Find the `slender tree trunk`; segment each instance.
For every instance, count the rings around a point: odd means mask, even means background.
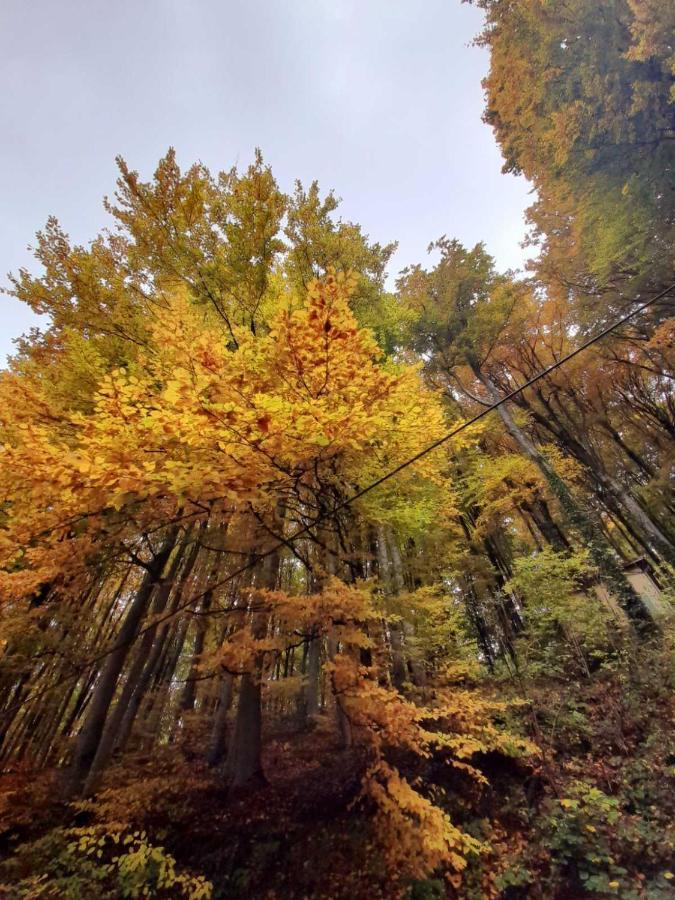
[[[144,633],[137,647],[133,662],[129,671],[123,688],[111,713],[108,717],[85,783],[84,792],[90,794],[96,791],[101,776],[111,758],[119,737],[123,722],[133,696],[139,690],[139,683],[155,638],[157,627],[153,626]],[[159,616],[164,612],[173,584],[174,579],[183,558],[180,549],[176,554],[168,570],[161,580],[152,608],[152,616]]]
[[[563,532],[552,517],[547,503],[541,497],[536,497],[530,501],[523,501],[521,505],[524,511],[528,513],[546,542],[548,543],[551,548],[558,552],[568,550],[570,546]]]
[[[407,667],[405,661],[404,644],[402,630],[401,626],[397,623],[387,623],[387,627],[391,652],[391,677],[393,685],[400,691],[408,679]]]
[[[495,659],[490,630],[480,605],[475,588],[470,577],[466,577],[464,581],[466,586],[464,591],[465,597],[465,604],[469,618],[475,630],[478,649],[483,655],[489,671],[494,674]]]
[[[151,676],[152,687],[145,712],[145,729],[146,739],[142,746],[151,746],[160,732],[161,719],[170,693],[171,683],[183,651],[190,619],[184,615],[179,621],[175,631],[170,640],[165,641],[153,676]]]
[[[616,444],[622,451],[635,465],[645,478],[650,479],[654,477],[656,473],[651,465],[641,456],[628,445],[609,421],[605,420],[601,424],[604,429],[611,437]]]
[[[157,670],[161,655],[170,632],[173,619],[160,624],[159,630],[153,629],[147,633],[151,635],[151,646],[141,674],[138,679],[122,720],[114,742],[114,751],[123,750],[128,740],[139,709],[148,687]],[[200,548],[199,542],[196,538],[180,574],[179,583],[174,593],[169,612],[174,612],[183,598],[186,584],[192,573]]]
[[[306,675],[307,680],[305,689],[304,712],[305,717],[314,717],[318,715],[320,711],[320,692],[322,640],[318,635],[310,639],[308,647]]]
[[[409,622],[404,621],[401,627],[401,632],[405,661],[405,647],[408,647],[407,662],[412,682],[416,687],[424,687],[427,682],[427,675],[424,662],[409,651],[414,637],[414,626]],[[391,562],[391,570],[393,587],[397,595],[405,591],[406,583],[403,562],[399,547],[391,531],[386,536],[388,555]]]
[[[407,680],[407,668],[405,660],[403,631],[400,623],[386,621],[386,628],[391,654],[391,675],[394,686],[400,691]],[[399,586],[391,567],[385,529],[379,526],[376,537],[376,550],[378,569],[378,574],[382,590],[387,595],[394,597],[399,594]]]
[[[340,696],[334,692],[337,723],[340,742],[343,749],[349,749],[353,743],[353,737],[351,723],[346,713]],[[330,636],[328,640],[327,645],[329,659],[332,661],[338,652],[338,644],[334,637]]]
[[[537,422],[545,429],[580,462],[584,465],[604,502],[612,502],[621,507],[641,536],[639,541],[655,548],[663,560],[675,566],[675,547],[656,521],[642,508],[629,489],[603,470],[600,464],[584,446],[555,415],[543,396],[539,394],[539,398],[549,413],[548,419],[524,400],[520,403],[531,411]],[[488,376],[480,374],[474,370],[492,397],[498,397],[498,392]],[[506,417],[511,418],[503,403],[498,410],[506,425]],[[514,432],[510,432],[516,441]],[[523,435],[525,442],[529,440]]]
[[[538,450],[513,419],[505,404],[501,404],[497,409],[506,429],[525,455],[538,466],[553,493],[557,497],[566,516],[585,541],[591,557],[607,584],[633,623],[639,633],[653,630],[654,623],[644,605],[629,583],[601,533],[599,526],[594,523],[589,513],[578,504],[564,482],[556,472],[546,457]],[[492,380],[477,367],[472,367],[475,375],[483,384],[494,403],[501,398]]]
[[[628,488],[624,487],[619,481],[604,473],[596,472],[597,478],[603,486],[616,497],[634,522],[638,525],[647,540],[656,550],[665,562],[675,566],[675,548],[664,532],[645,511]]]
[[[164,545],[150,563],[139,588],[129,606],[114,646],[105,658],[101,674],[89,707],[87,717],[78,739],[65,787],[66,795],[76,794],[83,788],[96,754],[105,723],[120,675],[138,627],[147,609],[150,598],[176,542],[177,529],[173,528],[165,540]]]
[[[197,617],[196,626],[196,631],[189,673],[183,691],[180,706],[182,713],[194,711],[196,696],[196,687],[202,653],[203,653],[207,630],[208,614],[212,603],[213,593],[210,587],[204,594]],[[209,582],[214,583],[217,577],[218,569],[215,565],[209,576]]]
[[[48,727],[44,730],[36,755],[36,764],[43,768],[47,763],[51,755],[56,748],[56,736],[75,689],[74,683],[65,691],[60,703],[50,721]]]

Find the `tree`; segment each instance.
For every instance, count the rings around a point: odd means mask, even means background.
[[[505,158],[504,171],[523,173],[537,189],[537,199],[529,211],[533,239],[542,244],[542,255],[535,265],[541,278],[583,298],[619,286],[623,293],[657,288],[670,280],[673,220],[672,173],[673,160],[672,93],[674,69],[672,45],[664,38],[674,28],[672,5],[663,0],[643,4],[632,0],[576,0],[563,4],[533,0],[478,0],[487,17],[478,43],[490,48],[490,72],[484,83],[487,96],[485,120],[492,125]],[[613,298],[611,294],[591,308],[595,318]]]
[[[493,262],[480,244],[468,252],[457,242],[443,238],[432,246],[441,251],[441,260],[430,273],[418,266],[404,273],[398,286],[404,301],[420,313],[411,330],[411,339],[416,351],[425,357],[432,376],[443,378],[449,393],[459,388],[475,401],[476,395],[459,378],[458,369],[462,363],[487,397],[477,399],[486,406],[501,399],[491,371],[492,360],[507,334],[517,328],[516,321],[526,303],[527,288],[495,273]],[[621,571],[618,562],[589,511],[578,503],[547,457],[516,422],[505,404],[500,404],[497,411],[505,427],[520,451],[538,467],[554,496],[558,499],[570,525],[578,531],[589,546],[595,563],[639,628],[647,625],[648,615]]]

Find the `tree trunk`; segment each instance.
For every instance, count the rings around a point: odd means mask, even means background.
[[[675,548],[669,538],[654,520],[642,507],[629,490],[602,469],[599,463],[577,438],[558,420],[543,396],[539,394],[539,398],[547,409],[549,416],[544,416],[527,402],[521,400],[521,404],[531,411],[537,422],[544,428],[585,467],[596,486],[599,494],[608,505],[613,500],[631,520],[635,530],[640,531],[640,542],[655,549],[663,560],[675,566]],[[487,376],[476,373],[492,397],[499,397],[496,388]],[[503,405],[498,408],[503,421],[510,415]],[[517,439],[511,430],[512,436]]]
[[[320,691],[322,638],[316,636],[310,639],[308,648],[305,692],[304,703],[304,716],[308,718],[318,716],[320,709]]]
[[[235,725],[226,767],[226,778],[232,788],[257,787],[266,783],[261,760],[262,741],[261,686],[258,670],[242,674],[241,679]]]
[[[234,681],[233,676],[226,672],[223,676],[219,694],[218,703],[213,722],[207,761],[210,766],[219,766],[225,757],[226,749],[227,725],[227,716],[232,704]]]
[[[405,662],[403,633],[401,623],[386,621],[385,632],[388,636],[391,655],[391,673],[392,683],[400,691],[407,680],[407,667]],[[394,597],[398,595],[401,586],[397,574],[392,571],[387,543],[387,539],[384,527],[378,527],[376,541],[376,551],[379,581],[384,594]]]
[[[176,542],[177,531],[174,527],[166,538],[163,546],[150,563],[139,588],[128,609],[114,646],[105,658],[99,680],[90,703],[86,720],[78,739],[65,786],[66,796],[80,792],[88,775],[96,754],[105,723],[121,672],[140,623],[147,609],[150,598]]]
[[[538,466],[553,493],[557,497],[566,516],[585,541],[591,556],[601,575],[640,634],[654,629],[654,623],[644,605],[629,583],[601,533],[599,526],[592,521],[591,515],[578,504],[564,482],[556,472],[546,457],[538,450],[513,419],[503,402],[497,409],[508,432],[524,454]],[[493,402],[500,400],[499,393],[491,379],[477,368],[472,367],[475,375],[481,381]]]
[[[524,511],[529,514],[544,539],[549,545],[553,549],[557,552],[562,552],[568,550],[570,546],[564,534],[551,515],[547,502],[540,497],[536,497],[529,501],[522,501],[521,505]]]
[[[348,749],[352,746],[353,738],[351,723],[346,713],[340,696],[334,692],[337,723],[342,749]],[[330,660],[333,660],[338,651],[337,641],[333,637],[329,637],[327,644],[328,655]]]
[[[102,774],[109,762],[119,738],[123,721],[127,713],[134,694],[138,692],[140,680],[155,638],[157,627],[153,626],[147,629],[140,640],[134,659],[119,697],[111,713],[108,717],[86,780],[84,790],[85,794],[95,793]],[[175,556],[168,571],[161,579],[152,608],[152,616],[159,616],[164,612],[177,571],[182,561],[182,554],[180,550]]]
[[[157,670],[161,655],[169,635],[173,620],[170,619],[160,625],[159,630],[151,628],[152,645],[126,710],[114,742],[114,751],[123,750],[129,738],[137,714],[148,687]],[[183,567],[169,612],[174,612],[183,598],[185,585],[191,574],[200,550],[200,543],[196,539]]]
[[[184,688],[180,706],[183,713],[190,712],[194,709],[196,697],[196,685],[198,676],[200,659],[204,649],[207,627],[207,618],[213,595],[210,589],[204,594],[197,619],[195,639],[189,673]],[[216,579],[213,572],[210,581]]]
[[[253,787],[266,783],[261,761],[262,739],[261,683],[263,662],[263,654],[257,654],[251,671],[244,673],[241,677],[237,709],[234,727],[225,768],[225,777],[232,788]],[[281,556],[277,548],[261,561],[259,576],[256,580],[257,587],[273,590],[277,587]],[[268,614],[264,612],[253,612],[252,637],[260,639],[267,633]]]

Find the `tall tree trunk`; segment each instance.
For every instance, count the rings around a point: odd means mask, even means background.
[[[183,650],[189,624],[189,617],[184,615],[178,622],[175,632],[164,642],[164,646],[161,650],[155,671],[151,677],[152,686],[145,711],[145,725],[146,739],[143,745],[147,747],[153,744],[160,730],[161,719],[167,701],[170,695],[171,683]]]
[[[554,495],[559,501],[566,517],[585,540],[592,559],[609,588],[629,617],[640,634],[654,629],[654,623],[644,605],[628,581],[601,533],[599,525],[593,522],[591,515],[578,504],[565,484],[543,453],[538,450],[513,419],[506,406],[503,402],[497,410],[508,432],[525,455],[537,465]],[[476,366],[472,366],[474,373],[484,386],[493,403],[501,398],[492,380]]]
[[[465,587],[464,591],[465,603],[469,619],[475,630],[478,649],[483,655],[489,671],[494,674],[495,658],[490,629],[484,615],[471,577],[465,577],[464,581]]]
[[[607,504],[613,500],[616,505],[620,506],[632,522],[633,530],[640,533],[640,541],[648,547],[651,545],[664,560],[675,566],[675,547],[658,523],[647,513],[635,498],[629,489],[603,470],[602,466],[569,429],[558,419],[543,395],[539,393],[539,398],[547,410],[547,417],[525,400],[520,401],[521,405],[530,411],[537,422],[549,433],[585,467],[599,494]],[[487,375],[480,375],[474,371],[481,380],[491,397],[499,397],[496,388]],[[504,423],[510,415],[503,404],[498,409]],[[517,440],[511,430],[512,437]]]
[[[225,757],[227,732],[227,717],[232,704],[234,681],[233,676],[229,673],[225,673],[222,678],[218,700],[218,705],[215,712],[207,757],[207,761],[210,766],[219,766]]]
[[[101,775],[110,761],[118,739],[124,718],[127,713],[134,693],[138,691],[139,683],[155,638],[157,627],[153,626],[145,631],[136,649],[134,659],[121,692],[111,713],[107,718],[96,753],[85,782],[84,791],[86,795],[96,792]],[[164,612],[174,581],[178,569],[182,561],[182,553],[180,549],[175,555],[166,573],[162,576],[152,607],[152,616],[159,616]]]
[[[348,749],[352,746],[353,738],[351,723],[344,708],[341,697],[333,690],[335,701],[336,715],[341,745],[343,749]],[[327,643],[328,657],[332,662],[338,651],[338,644],[334,637],[330,636]]]
[[[204,594],[197,617],[195,638],[189,672],[184,687],[180,705],[181,711],[184,713],[193,711],[196,698],[196,687],[199,670],[199,666],[205,643],[207,628],[207,618],[212,602],[213,594],[210,589]],[[211,572],[210,581],[215,581],[217,569]]]
[[[653,467],[645,459],[629,446],[618,432],[608,420],[605,420],[600,423],[603,428],[611,437],[614,442],[633,463],[646,479],[652,479],[656,474]]]
[[[262,740],[261,680],[262,676],[263,655],[257,654],[252,669],[241,676],[237,709],[234,727],[225,768],[225,778],[233,788],[261,785],[265,782],[261,758]],[[273,590],[277,587],[281,556],[277,549],[265,556],[260,565],[259,576],[256,580],[256,586]],[[252,637],[260,639],[267,633],[268,617],[267,612],[253,612]]]
[[[407,668],[405,660],[403,631],[401,623],[394,621],[386,621],[386,631],[389,641],[391,656],[391,671],[392,683],[400,691],[407,680]],[[377,529],[376,542],[376,551],[379,581],[383,592],[391,597],[397,596],[399,592],[399,585],[393,572],[389,556],[385,528],[381,526]]]
[[[306,680],[303,709],[304,717],[309,718],[317,716],[320,711],[320,688],[322,639],[318,635],[309,639],[306,668]]]
[[[147,609],[150,599],[176,542],[178,528],[173,528],[165,539],[164,544],[148,566],[140,586],[129,606],[114,646],[105,658],[99,680],[90,703],[86,720],[79,736],[65,785],[66,796],[78,793],[84,785],[95,757],[108,713],[122,669],[129,652],[138,627]]]
[[[232,788],[257,787],[266,783],[261,761],[262,741],[261,689],[261,684],[258,670],[244,673],[241,677],[235,725],[226,765],[226,779]]]
[[[544,539],[552,549],[558,552],[568,550],[570,546],[563,532],[553,518],[546,502],[543,498],[536,496],[530,501],[521,501],[522,509],[530,516]]]
[[[141,675],[138,679],[117,733],[114,743],[114,751],[123,750],[128,740],[140,706],[150,683],[157,671],[159,661],[171,629],[172,620],[170,619],[159,626],[159,630],[154,628],[148,631],[152,639],[152,645],[147,656]],[[183,598],[186,584],[192,573],[200,548],[199,542],[196,538],[180,574],[179,582],[174,593],[170,608],[171,613],[177,609]]]

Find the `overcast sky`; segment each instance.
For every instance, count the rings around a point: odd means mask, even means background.
[[[342,217],[359,222],[372,239],[400,241],[392,272],[425,258],[427,243],[445,233],[470,244],[482,239],[503,268],[522,264],[523,211],[529,201],[527,182],[501,173],[501,159],[490,129],[480,121],[483,104],[481,80],[487,69],[487,52],[469,45],[481,25],[479,11],[455,0],[107,0],[1,0],[0,5],[0,160],[0,275],[34,264],[26,246],[52,213],[75,241],[86,244],[107,221],[100,199],[114,190],[114,156],[121,153],[131,166],[149,178],[159,157],[173,144],[182,166],[200,160],[214,171],[248,163],[259,145],[283,188],[290,188],[295,178],[334,188],[343,201]],[[13,339],[36,321],[28,309],[0,295],[0,364]]]

